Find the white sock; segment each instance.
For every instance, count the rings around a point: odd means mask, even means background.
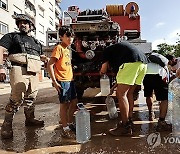
[[[65,126],[67,127],[63,127],[64,132],[65,131],[70,130],[69,126]]]

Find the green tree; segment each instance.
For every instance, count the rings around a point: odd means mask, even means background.
[[[169,45],[166,43],[162,43],[156,46],[159,48],[155,51],[158,53],[159,53],[163,55],[172,54],[174,53],[174,45]]]
[[[162,43],[156,46],[158,47],[158,49],[153,51],[161,54],[164,55],[170,54],[175,56],[176,57],[180,57],[180,36],[177,32],[178,37],[177,41],[174,45],[170,45],[166,43]]]
[[[179,43],[175,46],[174,51],[175,49],[174,56],[176,57],[180,57],[180,43]]]
[[[175,50],[174,54],[176,57],[180,57],[180,35],[178,33],[177,36],[178,34],[178,39],[175,46],[174,50]]]

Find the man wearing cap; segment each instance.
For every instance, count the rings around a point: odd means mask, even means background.
[[[14,32],[6,34],[1,38],[0,43],[0,81],[4,81],[6,77],[6,74],[4,70],[3,61],[3,53],[8,51],[8,57],[11,62],[10,77],[11,93],[9,102],[5,108],[5,118],[1,128],[1,137],[5,139],[8,138],[12,138],[13,136],[12,124],[13,118],[15,114],[19,109],[22,104],[25,104],[24,109],[24,113],[26,118],[25,123],[26,126],[44,126],[44,121],[40,121],[35,119],[34,112],[35,108],[33,102],[37,95],[38,89],[37,89],[39,77],[38,79],[38,73],[41,68],[41,61],[47,62],[48,58],[44,55],[43,56],[42,48],[41,44],[34,38],[30,35],[31,31],[35,30],[35,27],[31,19],[27,15],[23,14],[18,14],[12,16],[15,20],[20,32]]]

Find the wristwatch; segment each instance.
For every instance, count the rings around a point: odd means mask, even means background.
[[[4,69],[4,64],[0,64],[0,69]]]

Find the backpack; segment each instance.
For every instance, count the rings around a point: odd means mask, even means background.
[[[164,67],[168,65],[168,61],[169,61],[167,58],[162,55],[158,53],[151,53],[148,57],[149,60],[153,63],[158,64],[162,67]]]

